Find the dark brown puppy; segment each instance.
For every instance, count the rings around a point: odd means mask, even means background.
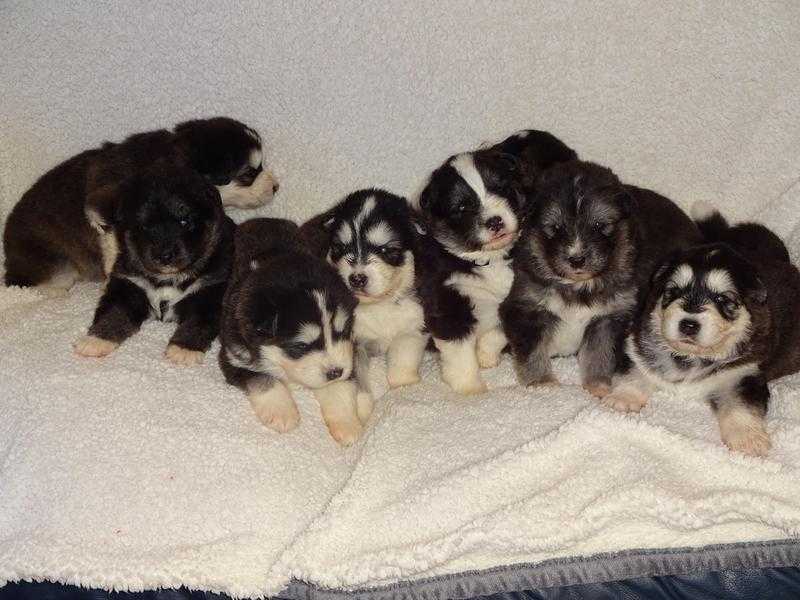
[[[277,186],[271,175],[262,168],[262,150],[259,135],[239,121],[220,117],[179,124],[174,131],[164,130],[135,134],[121,143],[106,143],[101,147],[84,152],[60,164],[40,178],[25,194],[9,215],[5,228],[6,285],[37,286],[50,293],[63,293],[78,279],[100,280],[111,270],[118,251],[110,227],[100,216],[104,211],[102,204],[121,181],[157,160],[169,160],[200,173],[219,190],[225,204],[233,206],[258,206],[270,200]]]
[[[501,319],[513,353],[519,381],[525,385],[549,384],[555,382],[551,369],[551,357],[578,354],[582,383],[590,393],[601,397],[608,393],[628,324],[658,262],[671,251],[700,242],[700,233],[689,217],[668,199],[650,191],[622,184],[610,169],[589,162],[573,161],[555,165],[544,173],[539,181],[529,223],[523,230],[514,251],[514,280],[510,293],[500,309]]]
[[[765,455],[771,444],[764,424],[770,398],[767,382],[800,370],[800,271],[790,263],[787,249],[778,237],[761,225],[750,223],[730,227],[716,211],[707,210],[696,215],[698,224],[708,243],[677,253],[664,262],[657,272],[643,309],[636,318],[627,342],[627,352],[633,364],[620,377],[605,403],[620,411],[639,411],[657,388],[670,388],[685,396],[696,396],[708,402],[717,415],[722,440],[731,449],[753,455]]]
[[[177,321],[178,326],[166,350],[167,359],[179,364],[194,364],[202,361],[203,355],[218,334],[221,305],[232,263],[235,224],[224,214],[218,191],[194,171],[165,162],[159,162],[107,191],[101,216],[110,226],[119,252],[87,335],[75,343],[75,352],[81,356],[100,357],[109,354],[138,330],[149,316],[165,321]]]

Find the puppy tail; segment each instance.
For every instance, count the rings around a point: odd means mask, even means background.
[[[695,222],[706,241],[711,242],[719,241],[729,229],[729,225],[727,221],[720,213],[716,207],[704,201],[701,200],[694,203],[690,210],[691,217]]]

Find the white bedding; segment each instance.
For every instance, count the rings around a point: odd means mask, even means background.
[[[382,396],[363,442],[344,451],[329,438],[311,397],[299,392],[303,422],[284,437],[260,427],[243,396],[221,380],[214,349],[202,367],[179,369],[161,358],[172,326],[152,322],[106,361],[76,360],[69,347],[90,322],[99,287],[83,283],[65,299],[42,300],[34,292],[0,288],[0,581],[37,578],[130,590],[182,585],[244,596],[275,594],[294,578],[329,587],[362,587],[510,564],[636,548],[665,548],[800,537],[800,377],[776,382],[768,422],[774,447],[766,461],[731,455],[721,444],[708,407],[661,393],[640,416],[623,416],[601,409],[574,384],[543,393],[515,387],[508,361],[487,375],[490,393],[470,400],[455,398],[440,381],[431,356],[422,385]],[[795,2],[661,5],[642,1],[595,4],[458,2],[279,4],[118,4],[99,9],[88,0],[51,5],[11,0],[0,4],[0,216],[45,168],[94,143],[199,115],[229,113],[260,129],[282,186],[274,205],[259,213],[306,218],[357,186],[381,185],[410,194],[426,171],[451,153],[524,127],[549,128],[583,156],[613,166],[624,180],[666,193],[687,208],[698,197],[716,204],[735,218],[757,218],[777,229],[800,259],[800,67],[800,9]],[[574,360],[559,362],[561,380],[575,383]],[[380,384],[382,364],[372,374]]]

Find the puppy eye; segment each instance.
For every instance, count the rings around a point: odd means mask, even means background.
[[[605,223],[597,221],[592,226],[595,231],[600,233],[605,236],[607,236],[611,234],[613,230],[613,225],[609,223]]]
[[[722,294],[717,294],[719,295],[714,296],[713,301],[717,304],[721,306],[728,311],[733,311],[737,309],[739,305],[737,301],[726,295]]]
[[[183,218],[179,220],[179,223],[181,227],[187,229],[190,227],[191,223],[189,219],[187,218]]]
[[[296,353],[300,353],[304,352],[309,348],[309,344],[302,342],[294,342],[287,345],[286,348],[289,351]]]
[[[389,246],[384,246],[379,249],[380,255],[387,259],[395,259],[399,258],[400,254],[400,250],[398,248]]]
[[[564,226],[561,224],[556,224],[554,225],[549,225],[544,228],[544,232],[547,237],[551,239],[555,237],[563,234],[565,230]]]

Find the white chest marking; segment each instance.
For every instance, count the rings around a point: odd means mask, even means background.
[[[422,308],[419,303],[410,298],[403,298],[397,302],[393,301],[388,301],[372,304],[359,304],[355,309],[354,335],[356,340],[371,342],[378,345],[382,353],[386,352],[391,341],[401,335],[421,334],[424,323],[424,318]]]
[[[559,317],[560,321],[557,326],[550,344],[550,356],[571,356],[577,352],[582,342],[586,328],[592,320],[598,317],[609,315],[629,307],[633,302],[633,295],[621,295],[606,303],[589,305],[577,304],[566,304],[558,294],[552,292],[546,299],[544,304],[546,309]]]
[[[133,283],[143,290],[146,294],[151,307],[151,311],[155,318],[164,321],[171,321],[175,319],[174,306],[186,297],[192,294],[203,286],[203,279],[198,279],[182,290],[177,287],[168,285],[156,287],[151,284],[147,279],[135,276],[124,277]]]
[[[452,286],[471,300],[475,317],[478,322],[475,333],[478,335],[499,325],[498,308],[510,291],[513,280],[513,273],[510,260],[499,256],[492,259],[484,266],[476,267],[472,274],[456,273],[449,277],[445,284]]]

